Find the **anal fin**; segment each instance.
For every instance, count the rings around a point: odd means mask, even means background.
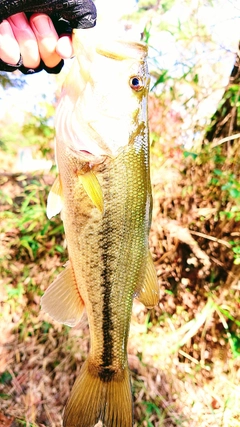
[[[72,327],[79,323],[80,320],[84,311],[84,303],[81,297],[74,275],[70,262],[68,262],[65,269],[63,270],[48,288],[41,299],[41,305],[42,309],[48,313],[54,320]]]
[[[158,303],[159,299],[159,289],[155,267],[152,258],[150,251],[149,250],[147,260],[146,271],[144,281],[137,296],[137,299],[141,302],[148,308],[153,308]]]

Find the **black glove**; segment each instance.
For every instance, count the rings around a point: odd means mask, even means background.
[[[82,28],[84,29],[94,27],[96,23],[96,9],[94,3],[90,0],[39,0],[0,0],[0,22],[10,16],[19,12],[24,12],[29,17],[34,13],[45,13],[49,15],[52,20],[58,34],[58,35],[67,34],[71,34],[73,28]],[[22,58],[20,58],[19,63],[13,66],[5,63],[0,59],[0,71],[13,71],[19,68],[24,74],[40,72],[43,68],[49,73],[59,73],[63,65],[63,59],[55,68],[47,68],[42,60],[37,70],[28,69],[22,65]]]

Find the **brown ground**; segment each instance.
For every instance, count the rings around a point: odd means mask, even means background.
[[[148,312],[137,300],[134,305],[129,343],[129,364],[132,372],[133,384],[135,426],[153,427],[240,427],[240,381],[239,358],[235,357],[239,349],[239,292],[240,266],[234,264],[230,240],[239,239],[239,221],[219,217],[219,211],[223,210],[223,195],[219,189],[214,197],[213,187],[208,185],[211,166],[198,165],[190,158],[186,159],[183,167],[180,150],[175,149],[167,160],[160,165],[153,159],[154,209],[150,243],[159,279],[160,291],[159,306]],[[27,220],[19,227],[19,223],[24,216],[21,206],[31,190],[27,185],[37,188],[33,178],[8,177],[3,174],[1,181],[0,220],[0,258],[1,262],[0,297],[1,304],[0,329],[0,427],[37,426],[60,427],[63,408],[75,378],[88,352],[89,346],[89,332],[86,318],[80,326],[71,329],[56,323],[40,310],[40,297],[66,259],[66,249],[62,253],[55,249],[64,244],[60,220],[56,219],[45,233],[41,233],[47,223],[44,212],[47,191],[46,186],[53,178],[37,176],[38,186],[35,199],[24,209],[40,204],[37,200],[42,199],[41,208],[36,215],[34,227],[31,231],[31,219]],[[25,235],[34,237],[39,247],[35,250],[32,241],[27,245]],[[60,231],[50,234],[55,227],[60,227]]]

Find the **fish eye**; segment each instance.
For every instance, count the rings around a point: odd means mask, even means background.
[[[134,77],[131,77],[129,82],[130,84],[130,86],[133,90],[138,91],[142,90],[143,86],[143,82],[142,79],[137,76],[132,76]]]

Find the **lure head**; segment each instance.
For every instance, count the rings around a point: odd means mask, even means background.
[[[56,126],[57,134],[61,133],[61,139],[69,143],[75,151],[86,151],[96,156],[105,155],[116,156],[122,148],[127,146],[131,140],[131,136],[137,133],[139,125],[147,127],[147,98],[149,83],[149,76],[147,66],[147,45],[138,42],[99,40],[97,34],[92,30],[74,30],[73,42],[76,58],[63,87],[62,95],[57,114]]]

